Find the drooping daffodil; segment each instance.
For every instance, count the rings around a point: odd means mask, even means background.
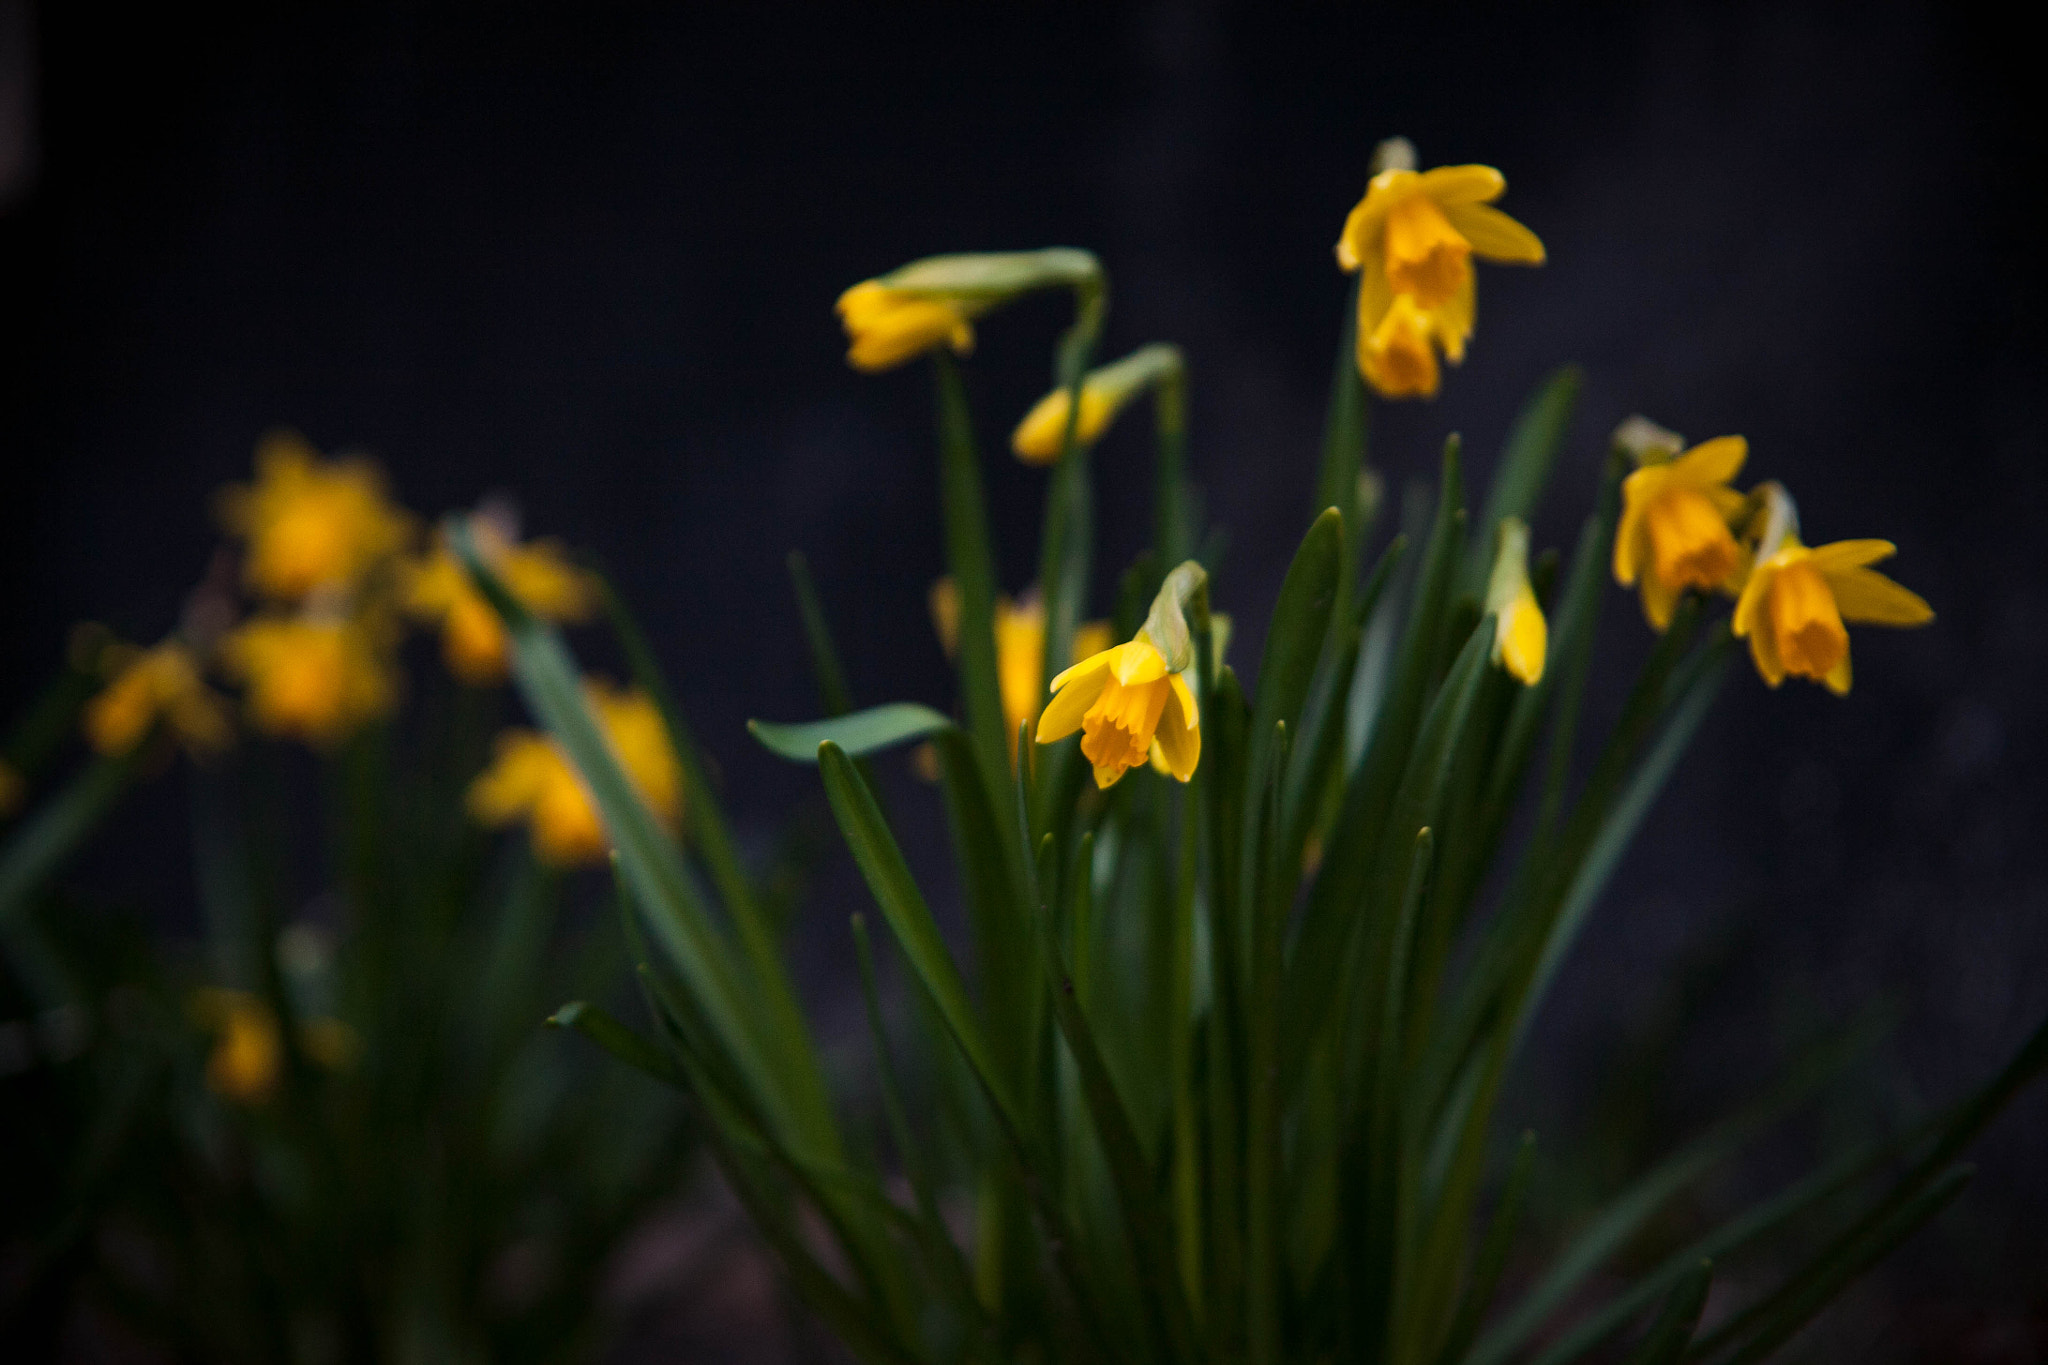
[[[96,752],[113,758],[133,751],[162,721],[191,755],[203,757],[225,748],[232,740],[232,727],[221,699],[206,684],[190,647],[173,638],[141,652],[117,645],[106,650],[112,680],[87,704],[81,720],[88,743]]]
[[[995,603],[994,618],[998,687],[1014,762],[1016,738],[1021,727],[1039,715],[1045,651],[1046,620],[1043,598],[1032,587],[1015,600],[1003,595]],[[935,630],[949,659],[957,653],[960,609],[957,585],[949,575],[934,582],[929,599]],[[1081,623],[1075,631],[1070,661],[1079,662],[1109,647],[1112,633],[1108,622],[1099,620]]]
[[[1543,676],[1547,650],[1547,622],[1532,590],[1527,567],[1529,529],[1520,518],[1507,517],[1500,523],[1497,548],[1486,597],[1486,612],[1495,619],[1491,659],[1525,685],[1535,685]]]
[[[848,364],[867,373],[887,371],[943,346],[963,355],[974,347],[973,319],[1028,291],[1057,286],[1073,287],[1085,299],[1100,296],[1101,268],[1091,253],[1065,248],[1006,253],[965,253],[927,257],[846,289],[835,306],[849,341]]]
[[[1757,561],[1740,593],[1732,624],[1734,635],[1748,639],[1753,662],[1764,681],[1774,689],[1788,676],[1808,677],[1840,696],[1851,690],[1852,672],[1847,622],[1909,628],[1928,624],[1935,615],[1926,600],[1870,567],[1897,552],[1892,542],[1874,539],[1848,540],[1809,548],[1799,540],[1795,507],[1779,485],[1764,486],[1766,529],[1757,549]]]
[[[1198,765],[1201,746],[1197,700],[1184,675],[1196,658],[1186,614],[1191,605],[1199,615],[1206,613],[1206,576],[1199,565],[1189,560],[1167,577],[1144,624],[1131,641],[1093,654],[1051,680],[1052,699],[1039,720],[1036,742],[1046,745],[1080,730],[1082,754],[1090,761],[1098,788],[1112,787],[1130,769],[1156,757],[1178,781],[1187,782]]]
[[[1728,486],[1746,461],[1747,441],[1738,435],[1710,439],[1673,458],[1658,459],[1652,446],[1649,461],[1628,475],[1622,485],[1623,504],[1611,560],[1615,579],[1623,587],[1638,586],[1645,617],[1660,632],[1667,628],[1679,597],[1686,589],[1715,590],[1728,588],[1741,570],[1744,557],[1729,524],[1745,505],[1745,496]]]
[[[1484,165],[1447,166],[1416,172],[1414,148],[1403,139],[1391,139],[1375,153],[1377,172],[1347,219],[1335,249],[1338,262],[1346,272],[1361,272],[1357,320],[1357,360],[1364,380],[1385,398],[1433,397],[1439,386],[1438,357],[1461,364],[1476,316],[1476,283],[1472,257],[1497,263],[1537,265],[1546,259],[1543,244],[1527,227],[1491,205],[1506,189],[1500,171]]]
[[[257,446],[255,483],[225,488],[218,503],[224,527],[245,541],[244,579],[261,596],[295,602],[319,590],[351,590],[377,564],[402,549],[414,533],[411,517],[387,499],[383,478],[375,466],[363,458],[323,461],[304,439],[293,432],[273,432]]]
[[[320,748],[332,746],[369,720],[386,712],[396,699],[397,686],[390,657],[389,633],[368,620],[310,611],[287,616],[258,616],[223,639],[220,658],[225,671],[245,684],[247,709],[256,727],[273,736],[295,738]]]
[[[499,827],[521,820],[527,821],[536,855],[550,866],[571,867],[604,860],[611,846],[600,812],[571,760],[555,741],[528,729],[511,729],[500,735],[492,763],[472,784],[466,797],[471,814],[486,826]],[[681,819],[681,775],[665,723],[653,701],[639,690],[617,690],[599,678],[585,681],[584,692],[602,732],[632,786],[656,818],[673,827]]]
[[[416,617],[440,624],[444,660],[459,680],[477,687],[503,682],[509,671],[508,641],[497,614],[475,585],[443,533],[437,534],[432,552],[409,568],[402,592],[407,610]],[[588,575],[574,565],[558,542],[547,540],[518,543],[515,528],[486,512],[470,519],[476,551],[512,596],[538,617],[560,622],[577,622],[589,617],[594,594]]]
[[[1074,422],[1074,441],[1077,448],[1090,447],[1100,439],[1124,408],[1151,388],[1173,385],[1174,410],[1162,416],[1178,422],[1178,386],[1184,364],[1179,349],[1170,345],[1154,343],[1086,374],[1081,384],[1079,417]],[[1040,399],[1012,433],[1012,450],[1024,463],[1044,465],[1059,459],[1073,406],[1070,389],[1058,386]]]

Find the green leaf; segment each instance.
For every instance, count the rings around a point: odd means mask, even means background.
[[[1566,365],[1547,377],[1532,395],[1511,430],[1494,472],[1483,514],[1475,526],[1466,564],[1465,587],[1475,595],[1483,588],[1493,548],[1494,530],[1507,516],[1532,521],[1575,410],[1584,377],[1578,366]]]
[[[1455,1365],[1464,1359],[1492,1302],[1513,1245],[1532,1174],[1536,1142],[1534,1132],[1523,1133],[1489,1225],[1460,1296],[1445,1342],[1437,1357],[1438,1365]]]
[[[973,737],[990,780],[1007,756],[1008,736],[1000,696],[993,622],[997,585],[982,482],[971,417],[958,366],[942,348],[933,354],[937,393],[941,495],[948,565],[959,595],[960,610],[957,658],[967,730]],[[991,786],[991,804],[1001,806],[1003,794]]]
[[[1648,1332],[1627,1359],[1626,1365],[1677,1365],[1696,1330],[1707,1299],[1713,1268],[1711,1260],[1700,1260],[1671,1292]]]
[[[852,694],[825,616],[810,575],[806,558],[800,551],[791,550],[786,561],[810,653],[821,702],[828,716],[841,716],[853,709]]]
[[[1358,366],[1356,347],[1358,276],[1354,276],[1348,285],[1326,412],[1323,443],[1316,490],[1316,508],[1340,508],[1354,535],[1349,547],[1355,551],[1363,531],[1363,509],[1359,504],[1359,482],[1365,459],[1368,398]]]
[[[917,703],[890,703],[824,720],[805,723],[784,724],[753,720],[747,722],[748,731],[771,752],[790,761],[817,763],[819,746],[830,741],[852,757],[872,754],[909,741],[931,737],[956,728],[950,717]]]
[[[96,757],[63,788],[14,830],[0,849],[0,932],[11,931],[37,893],[85,843],[132,784],[153,744],[147,737],[125,757]]]
[[[575,1001],[564,1005],[546,1020],[550,1026],[577,1031],[620,1061],[664,1083],[680,1086],[682,1078],[670,1056],[599,1007],[583,1001]]]

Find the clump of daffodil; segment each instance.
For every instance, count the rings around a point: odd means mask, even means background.
[[[432,552],[408,568],[403,587],[404,606],[416,617],[440,625],[444,658],[451,672],[465,683],[480,686],[502,682],[509,670],[507,639],[498,615],[478,589],[442,533],[437,534]],[[487,513],[471,518],[474,540],[481,557],[515,599],[538,617],[559,622],[577,622],[589,617],[594,596],[588,575],[571,563],[560,544],[550,539],[518,543],[515,529]]]
[[[565,868],[603,860],[611,846],[599,811],[572,762],[553,740],[527,729],[511,729],[500,736],[491,766],[472,783],[467,799],[471,814],[486,826],[497,827],[526,820],[537,856],[548,865]],[[673,828],[682,816],[680,775],[671,741],[657,706],[641,691],[616,689],[599,679],[585,682],[585,695],[623,771],[651,812]]]
[[[973,319],[1025,292],[1064,285],[1086,295],[1100,292],[1101,269],[1092,254],[1063,247],[1031,252],[954,254],[922,258],[880,277],[863,281],[844,291],[835,305],[849,340],[848,363],[865,372],[883,372],[943,346],[963,355],[973,349]]]
[[[412,518],[388,500],[381,475],[374,465],[363,459],[324,461],[297,433],[279,432],[267,435],[256,450],[257,481],[224,489],[218,506],[225,528],[245,541],[244,579],[253,592],[277,600],[298,601],[317,591],[353,588],[374,567],[403,548],[412,536]]]
[[[1076,448],[1091,446],[1100,439],[1123,409],[1154,386],[1178,382],[1184,365],[1179,350],[1171,345],[1151,344],[1085,375],[1081,385],[1079,418],[1073,423]],[[1059,386],[1040,399],[1015,429],[1012,439],[1013,452],[1027,464],[1047,464],[1059,459],[1073,406],[1070,389]]]
[[[288,615],[259,615],[225,637],[220,650],[223,670],[244,684],[246,705],[251,721],[265,733],[327,748],[352,733],[363,723],[386,712],[395,701],[397,687],[390,656],[389,632],[370,619],[309,611]]]
[[[1364,197],[1351,212],[1335,249],[1339,264],[1346,272],[1362,272],[1358,297],[1357,358],[1363,378],[1385,398],[1432,397],[1439,387],[1439,357],[1460,364],[1475,321],[1476,287],[1472,257],[1498,263],[1542,264],[1546,254],[1534,232],[1491,205],[1505,191],[1505,179],[1495,168],[1479,165],[1448,166],[1417,173],[1414,150],[1403,138],[1383,143],[1375,158],[1377,168]]]
[[[1507,517],[1500,523],[1497,548],[1486,597],[1486,612],[1495,619],[1491,658],[1526,686],[1539,682],[1543,674],[1547,650],[1547,623],[1530,584],[1527,563],[1530,530],[1520,518]]]
[[[1016,738],[1020,727],[1038,716],[1044,665],[1046,625],[1044,603],[1034,586],[1015,600],[1003,595],[996,600],[994,622],[999,692],[1014,762]],[[960,609],[957,585],[949,575],[934,582],[928,598],[936,633],[948,659],[957,653]],[[1109,647],[1111,639],[1109,622],[1097,620],[1080,623],[1074,635],[1071,662],[1079,662]]]
[[[82,719],[86,738],[96,752],[112,758],[130,753],[162,722],[193,756],[207,756],[224,748],[232,741],[232,728],[222,701],[204,682],[200,667],[189,646],[173,638],[145,651],[112,646],[103,653],[103,666],[110,664],[111,680],[85,707]]]
[[[1081,752],[1091,763],[1098,788],[1112,787],[1131,768],[1155,759],[1183,783],[1190,779],[1200,758],[1199,712],[1194,694],[1183,675],[1196,659],[1185,610],[1206,592],[1206,574],[1195,561],[1187,561],[1173,571],[1159,591],[1145,623],[1130,642],[1097,652],[1052,679],[1053,698],[1038,722],[1036,740],[1044,745],[1081,730]]]
[[[1742,589],[1733,618],[1733,634],[1747,638],[1754,663],[1766,684],[1776,688],[1788,675],[1817,680],[1839,696],[1850,691],[1852,676],[1847,622],[1910,628],[1930,623],[1935,613],[1921,597],[1868,566],[1891,557],[1897,550],[1891,542],[1873,539],[1842,541],[1809,548],[1799,539],[1796,507],[1781,485],[1770,483],[1760,488],[1764,529],[1757,545],[1756,563]]]
[[[1613,576],[1622,587],[1638,585],[1645,617],[1660,632],[1669,625],[1677,600],[1686,589],[1713,590],[1729,589],[1741,571],[1744,557],[1730,525],[1745,504],[1744,496],[1729,486],[1746,459],[1746,440],[1738,435],[1711,439],[1673,458],[1670,445],[1647,441],[1636,448],[1641,464],[1622,484],[1623,506],[1613,549]]]

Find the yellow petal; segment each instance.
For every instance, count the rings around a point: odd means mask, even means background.
[[[1165,659],[1158,648],[1140,637],[1109,652],[1112,656],[1111,667],[1120,683],[1127,687],[1135,687],[1158,680],[1166,675]]]
[[[1636,470],[1626,477],[1622,485],[1623,506],[1614,542],[1612,568],[1616,583],[1624,588],[1633,585],[1648,556],[1649,547],[1645,512],[1655,494],[1662,489],[1665,472],[1660,466]]]
[[[1117,647],[1111,647],[1082,659],[1054,677],[1049,684],[1050,691],[1058,692],[1070,681],[1077,678],[1084,672],[1097,668],[1107,670],[1112,664]]]
[[[1085,715],[1112,678],[1107,662],[1109,651],[1063,673],[1051,701],[1041,715],[1036,734],[1037,743],[1052,743],[1080,729]]]
[[[1845,695],[1850,691],[1852,680],[1851,662],[1849,654],[1846,649],[1840,660],[1829,672],[1823,681],[1830,691],[1839,696]]]
[[[1746,438],[1739,436],[1725,436],[1705,441],[1674,460],[1669,467],[1672,476],[1691,484],[1725,484],[1735,477],[1746,459],[1747,447]]]
[[[1897,553],[1893,543],[1879,539],[1862,539],[1836,542],[1813,548],[1810,552],[1815,568],[1825,575],[1837,570],[1859,568],[1883,561]]]
[[[1932,620],[1934,613],[1930,605],[1915,593],[1875,570],[1858,568],[1824,570],[1823,575],[1835,596],[1839,611],[1845,620],[1861,623],[1903,627],[1920,626]],[[1816,549],[1812,557],[1818,568],[1822,552]]]
[[[1467,239],[1474,253],[1485,259],[1498,263],[1538,265],[1546,260],[1545,248],[1536,234],[1511,216],[1483,202],[1443,206],[1445,215],[1453,226]]]
[[[1483,165],[1471,164],[1439,167],[1421,173],[1418,178],[1419,187],[1442,207],[1465,206],[1489,202],[1499,197],[1506,188],[1504,175],[1495,168]]]
[[[1775,566],[1769,561],[1755,568],[1738,597],[1731,624],[1732,633],[1738,638],[1750,635],[1754,629],[1772,578],[1775,574]]]
[[[1645,572],[1641,579],[1639,594],[1646,618],[1655,630],[1661,633],[1669,627],[1681,590],[1664,582],[1653,572]]]
[[[1155,734],[1154,753],[1159,756],[1176,779],[1184,783],[1190,779],[1199,762],[1201,743],[1192,694],[1179,673],[1171,676],[1172,690],[1168,704],[1163,708]]]

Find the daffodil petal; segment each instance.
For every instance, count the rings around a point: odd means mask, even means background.
[[[1751,635],[1775,570],[1768,562],[1755,568],[1739,595],[1731,623],[1732,633],[1738,638]]]
[[[1084,665],[1067,673],[1079,674],[1057,690],[1052,700],[1041,715],[1036,734],[1037,742],[1044,744],[1053,742],[1079,730],[1086,714],[1108,684],[1111,674],[1106,666],[1082,672],[1088,666]]]
[[[1166,675],[1165,659],[1154,645],[1141,638],[1122,645],[1111,651],[1112,659],[1111,668],[1120,683],[1128,688],[1156,681]]]
[[[1897,553],[1894,543],[1879,539],[1861,539],[1835,542],[1813,548],[1810,553],[1814,567],[1825,575],[1838,570],[1859,568],[1883,561]]]
[[[1509,215],[1485,203],[1443,204],[1445,216],[1480,257],[1498,263],[1538,265],[1546,260],[1544,245],[1533,231]]]
[[[1746,438],[1739,436],[1724,436],[1705,441],[1674,460],[1670,467],[1672,475],[1689,484],[1724,484],[1733,479],[1743,466],[1747,453]]]
[[[1497,199],[1506,189],[1503,173],[1490,166],[1469,164],[1439,167],[1420,173],[1419,187],[1443,208],[1481,204]]]
[[[1852,671],[1850,653],[1846,649],[1838,663],[1831,669],[1823,680],[1828,689],[1838,696],[1845,695],[1850,691],[1852,682]]]
[[[1179,674],[1171,677],[1173,687],[1170,702],[1163,708],[1155,734],[1154,752],[1162,757],[1174,777],[1183,783],[1190,779],[1199,761],[1201,744],[1199,728],[1188,722],[1193,713],[1192,695]]]
[[[1106,671],[1112,664],[1115,651],[1113,646],[1080,660],[1054,677],[1049,684],[1050,691],[1056,692],[1086,671],[1099,668]]]
[[[1922,625],[1933,619],[1934,613],[1930,605],[1915,593],[1882,574],[1870,569],[1857,567],[1845,569],[1822,569],[1844,621],[1902,627]],[[1818,568],[1821,555],[1817,550],[1813,557]]]
[[[1669,628],[1681,590],[1663,582],[1654,572],[1645,572],[1641,578],[1639,594],[1646,618],[1656,631],[1660,633]]]

